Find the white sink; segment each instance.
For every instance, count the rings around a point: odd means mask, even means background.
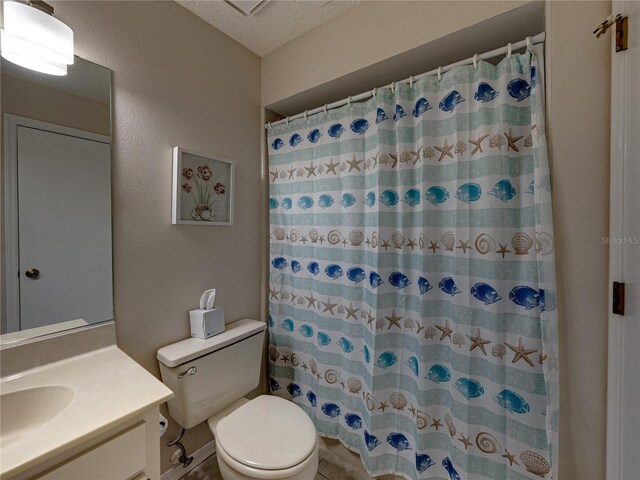
[[[125,422],[131,421],[174,396],[168,388],[114,345],[106,347],[0,378],[0,479],[31,478],[30,469],[37,469],[46,462],[58,458],[57,462],[68,459],[64,456],[73,449],[82,446]]]
[[[0,444],[4,447],[16,439],[26,430],[37,428],[52,420],[64,411],[74,397],[74,390],[67,386],[59,386],[55,385],[23,389],[0,395],[0,416],[2,420],[0,427]]]

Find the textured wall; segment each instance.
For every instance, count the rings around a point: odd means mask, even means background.
[[[561,387],[560,480],[595,480],[604,478],[605,467],[607,304],[608,252],[600,239],[608,233],[610,45],[608,38],[597,40],[591,32],[611,11],[610,2],[579,2],[547,1],[545,7],[548,133],[554,184],[554,204],[561,347]],[[353,93],[343,77],[359,69],[402,53],[412,48],[521,5],[514,2],[366,2],[262,58],[262,102],[267,105],[301,93],[328,81],[337,83],[337,100]]]
[[[159,375],[155,354],[158,348],[189,336],[188,310],[196,306],[203,289],[217,287],[217,303],[224,306],[228,319],[260,318],[260,270],[262,237],[260,228],[262,192],[260,160],[260,64],[257,56],[173,2],[53,2],[57,16],[75,29],[77,55],[113,69],[113,222],[115,315],[118,346],[153,373]],[[170,223],[172,148],[176,144],[202,153],[218,155],[236,161],[235,225],[230,227],[192,226],[174,226]],[[204,423],[187,434],[185,444],[191,453],[212,438]],[[172,449],[162,446],[162,471],[167,470]],[[174,423],[163,440],[175,435],[177,428]]]

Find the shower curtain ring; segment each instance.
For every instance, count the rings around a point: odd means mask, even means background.
[[[409,81],[411,90],[413,87],[413,76],[410,76]]]
[[[305,110],[304,115],[305,120],[307,120],[307,118],[308,110]]]
[[[510,43],[508,43],[508,51],[507,58],[510,59],[512,54],[512,44]]]
[[[395,82],[392,82],[391,87],[390,86],[392,94],[396,95],[395,94]]]
[[[532,51],[532,47],[531,38],[529,35],[526,39],[527,50],[530,52]]]
[[[288,127],[289,124],[289,117],[287,116],[286,119],[286,123]]]
[[[371,93],[373,98],[376,99],[377,99],[377,88],[374,88]]]
[[[437,75],[438,77],[439,82],[441,79],[441,73],[442,67],[440,67],[442,66],[438,67]]]
[[[477,60],[478,54],[474,54],[473,59],[473,66],[476,71],[478,67],[477,64]]]
[[[272,126],[272,122],[270,122],[272,121],[268,122],[268,128],[270,129],[274,128]]]
[[[324,113],[327,114],[328,114],[327,109],[327,104],[325,104],[323,108],[324,109]]]
[[[349,96],[347,99],[347,104],[349,108],[351,106],[351,102],[352,96]]]

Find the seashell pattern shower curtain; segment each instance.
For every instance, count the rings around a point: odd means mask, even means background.
[[[540,55],[530,51],[505,58],[497,66],[486,62],[455,68],[442,75],[378,90],[372,99],[269,128],[270,219],[269,344],[271,392],[299,404],[315,422],[321,435],[336,438],[359,455],[370,475],[393,473],[409,479],[518,479],[551,478],[557,466],[556,453],[558,369],[554,254],[549,173],[545,137]]]

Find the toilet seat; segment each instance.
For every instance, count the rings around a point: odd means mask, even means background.
[[[260,473],[265,473],[257,478],[280,478],[292,475],[306,467],[317,447],[317,438],[315,426],[311,420],[301,408],[293,403],[276,396],[263,395],[242,405],[216,423],[214,429],[218,454],[235,469],[246,472],[254,476]],[[269,473],[279,473],[277,477],[272,477]]]

